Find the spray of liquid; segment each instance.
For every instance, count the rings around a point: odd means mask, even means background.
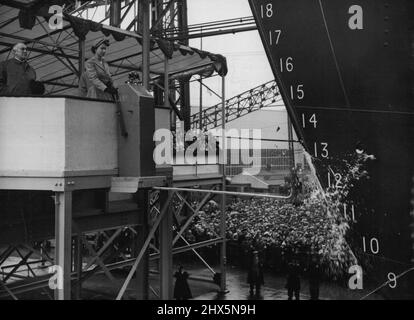
[[[352,154],[348,154],[336,161],[331,162],[329,166],[324,168],[328,175],[330,181],[328,187],[324,188],[321,183],[317,175],[317,171],[314,163],[319,160],[313,158],[309,153],[305,152],[305,157],[310,169],[310,173],[308,181],[310,191],[306,200],[311,203],[319,203],[326,215],[331,228],[330,241],[328,240],[319,252],[322,259],[329,265],[330,271],[334,274],[339,274],[347,270],[349,266],[358,264],[358,260],[346,240],[346,237],[354,218],[346,212],[346,208],[352,205],[348,201],[348,195],[352,190],[356,182],[365,179],[369,179],[369,174],[364,168],[367,162],[375,160],[375,156],[369,155],[362,150],[357,150]]]

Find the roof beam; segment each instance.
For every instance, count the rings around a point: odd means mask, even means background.
[[[23,41],[29,43],[38,43],[47,46],[49,46],[57,48],[66,49],[70,50],[77,51],[69,47],[64,47],[56,44],[50,43],[36,39],[32,39],[25,37],[9,34],[2,32],[0,32],[0,36],[5,38],[9,38]],[[0,51],[0,55],[1,54],[10,50],[11,49],[5,49]],[[41,38],[44,38],[49,37],[53,33],[50,33]],[[14,44],[9,44],[10,47],[14,46]],[[63,30],[59,30],[59,32],[61,31]]]
[[[77,56],[65,54],[66,53],[59,53],[54,50],[52,50],[50,51],[37,48],[32,48],[29,50],[47,55],[52,55],[61,57],[69,59],[73,59],[77,60],[78,58]],[[9,43],[1,41],[0,44],[1,45],[12,47],[13,47],[14,44]],[[61,47],[57,46],[55,46],[59,49]],[[1,36],[1,32],[0,34]]]
[[[17,20],[18,19],[17,15],[16,17],[12,18],[5,22],[1,25],[0,24],[0,29],[3,28],[13,22]]]
[[[10,7],[12,7],[18,9],[26,8],[30,8],[31,5],[28,3],[23,3],[18,1],[10,0],[0,0],[0,4]]]

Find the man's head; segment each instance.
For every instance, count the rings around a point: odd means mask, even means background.
[[[27,46],[23,43],[18,43],[13,47],[12,51],[14,55],[14,59],[15,58],[21,61],[26,60],[28,55]]]

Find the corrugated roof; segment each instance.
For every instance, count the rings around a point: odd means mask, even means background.
[[[95,23],[85,20],[68,16],[64,16],[63,29],[59,30],[51,30],[48,21],[48,7],[41,8],[37,7],[31,11],[26,9],[34,4],[38,6],[40,1],[30,0],[6,1],[0,0],[0,53],[0,62],[10,57],[10,49],[18,42],[25,42],[30,50],[29,63],[36,71],[38,79],[45,83],[48,94],[76,94],[77,90],[79,61],[79,38],[75,33],[74,26],[79,36],[79,30],[85,32],[86,59],[92,56],[90,49],[95,40],[107,35],[110,40],[111,44],[107,51],[106,60],[109,64],[115,81],[122,83],[128,79],[128,73],[132,71],[140,71],[142,66],[142,36],[135,33]],[[226,59],[222,56],[177,44],[168,43],[160,39],[151,38],[150,66],[151,78],[164,73],[164,53],[170,54],[169,71],[170,76],[192,70],[198,73],[210,73],[217,72],[223,75],[227,72]],[[28,17],[35,12],[35,23],[31,29],[22,28],[22,23],[28,23]],[[46,2],[50,5],[52,1],[42,1],[42,6]],[[116,39],[125,38],[121,41],[116,41]],[[53,1],[60,3],[65,1]]]

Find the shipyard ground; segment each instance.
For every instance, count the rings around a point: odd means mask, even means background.
[[[229,266],[227,272],[227,288],[228,292],[225,295],[218,292],[219,287],[212,282],[211,272],[202,266],[198,265],[191,266],[187,266],[187,269],[190,274],[189,287],[190,285],[194,300],[288,300],[287,292],[284,288],[287,279],[282,275],[278,275],[268,271],[264,273],[265,284],[262,288],[259,298],[255,296],[251,297],[249,293],[249,286],[246,282],[246,271],[238,267],[233,266]],[[81,300],[114,300],[125,279],[126,272],[114,272],[115,282],[109,281],[104,274],[98,274],[83,283]],[[369,292],[369,290],[351,290],[334,282],[323,282],[320,287],[320,300],[358,300]],[[49,298],[45,291],[37,291],[18,296],[19,299],[47,300]],[[307,279],[302,279],[300,297],[301,300],[309,300],[309,291]],[[125,294],[123,299],[130,300],[135,300],[136,296],[135,294],[134,281],[132,281]],[[150,280],[150,285],[155,292],[159,292],[159,279],[157,274],[151,273]],[[379,294],[372,294],[366,300],[378,300],[383,299]],[[154,300],[158,299],[151,289],[149,300]],[[48,290],[50,296],[54,296],[52,292]]]
[[[227,272],[227,287],[228,293],[222,295],[218,291],[219,287],[212,282],[212,276],[208,269],[201,266],[195,266],[186,268],[190,275],[189,285],[195,300],[288,300],[287,291],[284,287],[287,279],[282,275],[276,275],[269,272],[264,273],[265,284],[262,289],[259,297],[253,296],[252,298],[249,293],[249,286],[246,281],[247,275],[246,271],[238,267],[229,266]],[[358,300],[370,291],[367,290],[352,290],[342,287],[335,283],[322,283],[320,289],[320,300]],[[106,280],[104,275],[100,275],[84,285],[84,298],[91,299],[112,299],[116,294],[115,287]],[[309,293],[308,282],[305,278],[301,284],[302,289],[300,295],[300,300],[309,300]],[[158,291],[157,275],[152,274],[150,278],[150,284],[157,293]],[[135,299],[133,284],[127,290],[126,297],[130,299]],[[381,296],[375,294],[366,299],[382,299]],[[150,299],[157,299],[154,294],[150,294]],[[122,277],[119,280],[119,288],[122,284]],[[99,279],[103,280],[100,283]]]

